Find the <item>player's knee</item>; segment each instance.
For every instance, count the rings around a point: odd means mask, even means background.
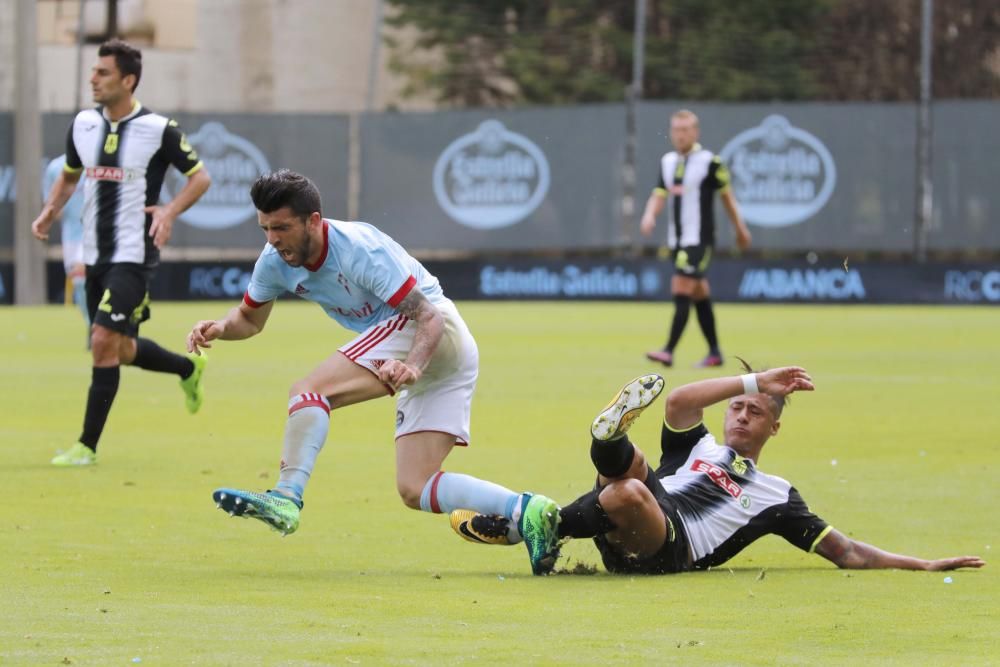
[[[94,359],[97,362],[119,359],[120,335],[102,326],[96,326],[92,328],[91,339],[91,346]]]
[[[420,504],[423,486],[415,484],[408,480],[399,479],[397,482],[397,491],[404,505],[411,509],[422,509]]]
[[[600,504],[610,516],[617,512],[626,511],[633,511],[647,503],[655,501],[652,494],[642,481],[632,478],[615,481],[604,488],[600,494]]]

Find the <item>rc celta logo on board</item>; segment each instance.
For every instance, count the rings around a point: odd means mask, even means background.
[[[516,224],[530,215],[540,205],[547,193],[550,180],[549,165],[542,151],[525,136],[507,130],[501,122],[492,119],[484,122],[472,133],[458,138],[447,147],[436,162],[433,174],[433,186],[438,203],[449,216],[460,224],[477,229],[492,229]]]
[[[220,122],[208,122],[188,139],[195,146],[212,179],[212,185],[197,203],[178,217],[183,221],[194,227],[206,229],[222,229],[235,226],[247,221],[256,219],[256,211],[249,197],[250,186],[261,175],[270,172],[269,163],[260,149],[248,140],[229,132]],[[173,199],[185,182],[185,178],[171,169],[164,183],[165,199]]]
[[[820,140],[808,132],[794,126],[782,115],[770,115],[759,126],[742,132],[728,142],[719,154],[731,170],[733,191],[746,220],[759,226],[780,227],[801,223],[817,213],[828,202],[836,183],[836,167],[830,152]]]

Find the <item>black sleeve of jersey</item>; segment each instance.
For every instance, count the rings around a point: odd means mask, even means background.
[[[712,188],[715,191],[723,190],[730,185],[731,177],[727,166],[717,154],[712,160],[709,169],[708,178]]]
[[[186,136],[180,129],[175,120],[170,120],[164,130],[162,146],[163,154],[167,161],[185,175],[189,175],[198,165],[200,161],[197,153],[188,141]]]
[[[669,428],[665,421],[661,427],[661,454],[660,465],[656,472],[658,476],[674,474],[679,467],[686,461],[692,449],[709,432],[702,422],[690,429],[682,431],[676,431]]]
[[[666,190],[666,185],[663,176],[662,165],[659,170],[659,174],[657,183],[654,189]]]
[[[75,171],[81,169],[83,165],[75,145],[73,138],[74,121],[70,125],[66,139],[65,162],[66,166]]]
[[[829,526],[826,522],[811,512],[799,493],[793,486],[789,491],[789,501],[774,518],[775,524],[774,533],[781,536],[793,545],[805,551],[811,551],[817,540]]]

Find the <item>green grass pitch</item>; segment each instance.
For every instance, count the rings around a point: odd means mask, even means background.
[[[0,476],[5,494],[0,510],[0,665],[52,665],[591,664],[986,664],[998,660],[1000,508],[1000,312],[997,308],[718,305],[717,314],[724,351],[762,365],[803,364],[814,376],[818,391],[797,396],[786,411],[782,432],[764,448],[762,468],[791,480],[814,510],[844,533],[890,550],[926,557],[978,554],[989,562],[983,570],[940,573],[843,571],[776,538],[764,538],[719,570],[664,577],[618,577],[604,573],[532,578],[523,547],[487,547],[466,543],[452,533],[445,517],[405,510],[394,492],[393,406],[389,398],[334,413],[329,438],[307,493],[300,532],[283,539],[257,522],[229,518],[214,508],[209,492],[222,484],[264,489],[275,483],[289,385],[350,336],[309,304],[282,301],[260,338],[215,346],[206,375],[207,399],[202,414],[187,416],[176,379],[126,368],[96,468],[55,470],[47,462],[78,435],[90,368],[77,311],[63,307],[0,309],[3,364]],[[591,486],[588,422],[625,380],[656,369],[641,353],[661,342],[671,309],[665,304],[460,303],[481,348],[481,373],[473,413],[473,445],[453,452],[445,467],[568,501]],[[177,350],[193,321],[222,315],[232,303],[158,304],[143,333]],[[690,368],[705,351],[694,317],[678,351],[678,367],[664,372],[669,387],[718,373]],[[662,398],[633,429],[635,442],[656,454]],[[591,542],[568,544],[560,569],[599,565]],[[721,409],[708,412],[709,427],[721,434]]]

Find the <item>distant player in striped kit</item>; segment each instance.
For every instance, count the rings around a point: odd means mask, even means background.
[[[454,445],[468,445],[471,403],[478,373],[478,347],[453,303],[445,297],[437,279],[390,237],[367,223],[323,219],[319,189],[306,177],[287,169],[259,177],[250,190],[267,243],[257,262],[243,301],[222,319],[197,322],[187,339],[189,352],[210,346],[213,340],[243,340],[261,332],[279,295],[289,292],[319,305],[328,316],[359,335],[318,365],[309,375],[293,384],[289,393],[288,415],[278,483],[267,494],[221,487],[212,494],[218,506],[231,514],[259,519],[285,535],[297,530],[304,489],[329,430],[331,411],[375,398],[396,395],[397,490],[406,506],[428,512],[446,513],[463,506],[516,521],[523,506],[544,501],[544,497],[519,494],[492,483],[440,469]]]
[[[702,367],[720,366],[723,362],[707,275],[715,242],[714,197],[718,192],[733,226],[738,247],[743,250],[750,246],[751,235],[740,214],[736,200],[730,187],[729,171],[720,157],[698,144],[699,128],[697,115],[687,110],[680,110],[671,116],[670,137],[675,150],[667,153],[661,159],[659,179],[646,204],[640,225],[640,232],[649,237],[654,231],[657,216],[663,211],[668,201],[672,204],[667,229],[667,242],[672,254],[674,274],[671,280],[671,291],[675,307],[667,341],[663,348],[648,352],[646,357],[669,367],[673,365],[675,348],[686,326],[692,304],[709,349],[707,355],[698,365]]]
[[[786,480],[759,470],[758,462],[765,443],[779,432],[781,416],[788,394],[815,389],[810,375],[800,367],[783,367],[755,373],[748,368],[745,375],[707,379],[676,388],[667,398],[661,436],[661,455],[656,469],[626,435],[639,414],[654,401],[664,387],[664,380],[656,374],[639,377],[627,384],[592,423],[590,456],[598,474],[595,488],[562,509],[552,501],[526,512],[520,526],[534,574],[551,573],[563,539],[592,537],[609,572],[625,574],[665,574],[720,566],[762,536],[775,533],[803,551],[814,552],[844,569],[948,570],[985,565],[982,559],[972,556],[927,560],[891,553],[845,536],[810,511],[797,490]],[[463,524],[489,539],[469,541],[511,544],[508,520],[460,510],[452,514],[452,527],[468,540]],[[703,423],[703,409],[726,400],[724,442],[718,442]]]
[[[159,251],[170,239],[174,219],[202,196],[211,183],[207,171],[175,121],[145,109],[133,95],[142,73],[141,52],[119,39],[102,43],[90,79],[94,100],[100,107],[80,111],[73,120],[67,136],[65,166],[53,184],[44,207],[31,228],[36,239],[47,240],[50,227],[73,194],[84,172],[82,259],[85,266],[85,295],[91,330],[92,375],[81,434],[77,442],[51,460],[56,466],[82,466],[96,463],[96,449],[118,391],[121,364],[178,376],[188,412],[197,413],[203,402],[202,376],[205,363],[203,357],[181,355],[165,350],[149,338],[139,338],[139,325],[149,318],[149,285],[159,260]],[[187,182],[173,200],[160,206],[159,195],[166,171],[171,165],[187,176]]]

